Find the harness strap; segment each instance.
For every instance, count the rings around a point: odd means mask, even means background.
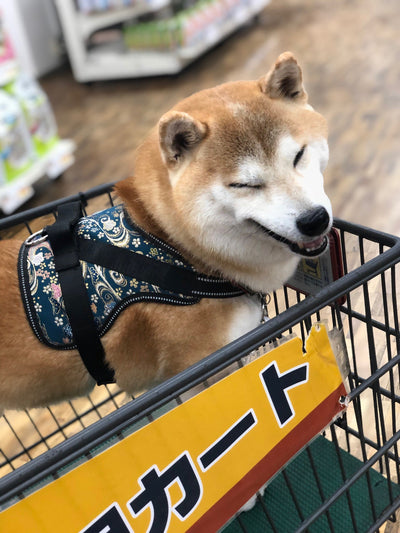
[[[77,247],[74,236],[74,227],[82,215],[81,205],[79,201],[65,204],[59,206],[57,219],[54,224],[45,228],[54,254],[55,269],[58,274],[66,312],[68,316],[73,336],[81,357],[89,373],[96,381],[98,385],[115,382],[114,373],[107,365],[103,346],[98,335],[83,278]]]
[[[69,320],[74,341],[78,349],[83,362],[91,376],[95,379],[98,385],[115,382],[114,372],[107,364],[104,350],[93,317],[81,267],[80,260],[97,265],[175,293],[193,297],[224,298],[239,296],[244,294],[244,290],[225,280],[201,274],[189,269],[157,260],[105,242],[88,240],[75,235],[74,227],[82,216],[81,202],[77,201],[59,205],[57,221],[52,225],[45,228],[54,256],[55,269],[58,274],[66,312]]]
[[[78,238],[79,258],[87,262],[98,265],[136,279],[144,281],[170,291],[188,296],[217,298],[232,297],[242,295],[244,290],[223,279],[205,276],[188,269],[153,259],[141,254],[137,254],[127,249],[121,248],[107,243]]]

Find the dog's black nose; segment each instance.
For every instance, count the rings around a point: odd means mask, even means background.
[[[312,237],[321,235],[327,228],[330,221],[330,217],[328,213],[324,207],[320,206],[304,213],[304,214],[297,218],[296,223],[297,227],[302,234]]]

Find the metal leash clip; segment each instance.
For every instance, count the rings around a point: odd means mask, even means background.
[[[36,245],[47,240],[47,233],[45,232],[45,228],[42,228],[42,229],[32,234],[26,239],[24,245],[29,246]]]
[[[269,320],[268,311],[268,305],[271,301],[271,297],[269,293],[264,294],[260,293],[258,295],[260,301],[262,313],[260,323],[264,323],[268,321]]]

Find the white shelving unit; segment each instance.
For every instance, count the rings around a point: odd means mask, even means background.
[[[51,0],[0,0],[0,10],[6,31],[9,36],[19,67],[26,73],[37,78],[58,67],[64,60],[60,44],[61,29],[58,23],[56,10]]]
[[[270,0],[249,0],[243,8],[237,10],[233,16],[222,24],[218,23],[210,24],[209,29],[206,36],[199,45],[163,51],[135,51],[125,49],[123,42],[99,46],[88,49],[87,40],[93,32],[120,22],[136,18],[146,13],[155,12],[168,5],[170,0],[152,0],[123,9],[92,14],[84,14],[78,11],[73,0],[54,0],[57,6],[67,48],[75,79],[80,82],[87,82],[99,80],[174,74],[178,73],[187,65],[203,54],[241,26],[251,20],[263,10]]]
[[[74,160],[75,143],[71,140],[61,140],[44,155],[31,164],[27,170],[13,180],[0,186],[0,211],[7,215],[12,213],[33,196],[34,192],[32,185],[40,179],[45,176],[51,179],[55,179],[61,175],[67,168],[73,164]]]
[[[148,3],[144,3],[123,8],[90,14],[86,14],[81,12],[76,12],[77,20],[77,26],[80,33],[81,39],[85,40],[89,38],[91,34],[98,30],[127,20],[136,18],[142,15],[162,8],[169,4],[169,0],[153,0]],[[69,3],[61,1],[60,4]]]
[[[44,177],[56,180],[74,161],[75,143],[71,140],[57,140],[56,135],[56,125],[50,115],[52,106],[47,102],[41,102],[40,113],[47,112],[45,131],[41,124],[31,140],[29,129],[33,127],[28,118],[25,125],[22,94],[16,90],[19,76],[34,79],[59,65],[61,60],[61,53],[57,45],[61,30],[57,23],[56,12],[51,0],[0,0],[1,51],[0,58],[0,88],[2,95],[1,133],[0,137],[1,145],[0,204],[0,214],[10,214],[16,210],[34,194],[33,185]],[[30,104],[36,96],[36,88],[32,94],[32,87],[29,94]],[[34,136],[39,141],[39,147],[35,145]],[[18,99],[22,97],[21,107],[18,106]],[[16,81],[14,88],[8,86]],[[25,169],[18,173],[17,168]]]

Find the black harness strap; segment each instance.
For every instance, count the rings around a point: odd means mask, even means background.
[[[45,228],[54,254],[55,268],[58,274],[66,312],[70,321],[73,337],[86,368],[99,385],[114,382],[114,373],[106,363],[104,350],[96,329],[82,274],[78,251],[74,236],[74,227],[82,215],[80,202],[72,202],[58,206],[58,218],[54,224]]]
[[[202,275],[188,269],[153,259],[133,252],[128,249],[118,247],[104,242],[92,241],[82,238],[78,238],[79,258],[90,263],[100,265],[106,268],[136,279],[144,281],[175,293],[191,296],[217,298],[240,296],[244,293],[243,289],[233,285],[228,281],[221,279]]]
[[[179,266],[167,263],[103,242],[89,240],[75,236],[74,227],[82,216],[81,203],[77,201],[59,206],[57,219],[54,224],[45,228],[54,256],[55,269],[58,274],[66,312],[71,326],[73,338],[88,372],[96,381],[98,385],[114,382],[114,372],[106,363],[104,350],[93,317],[82,273],[80,260],[98,265],[178,294],[195,297],[224,298],[239,296],[244,294],[244,290],[223,279],[207,276]]]

